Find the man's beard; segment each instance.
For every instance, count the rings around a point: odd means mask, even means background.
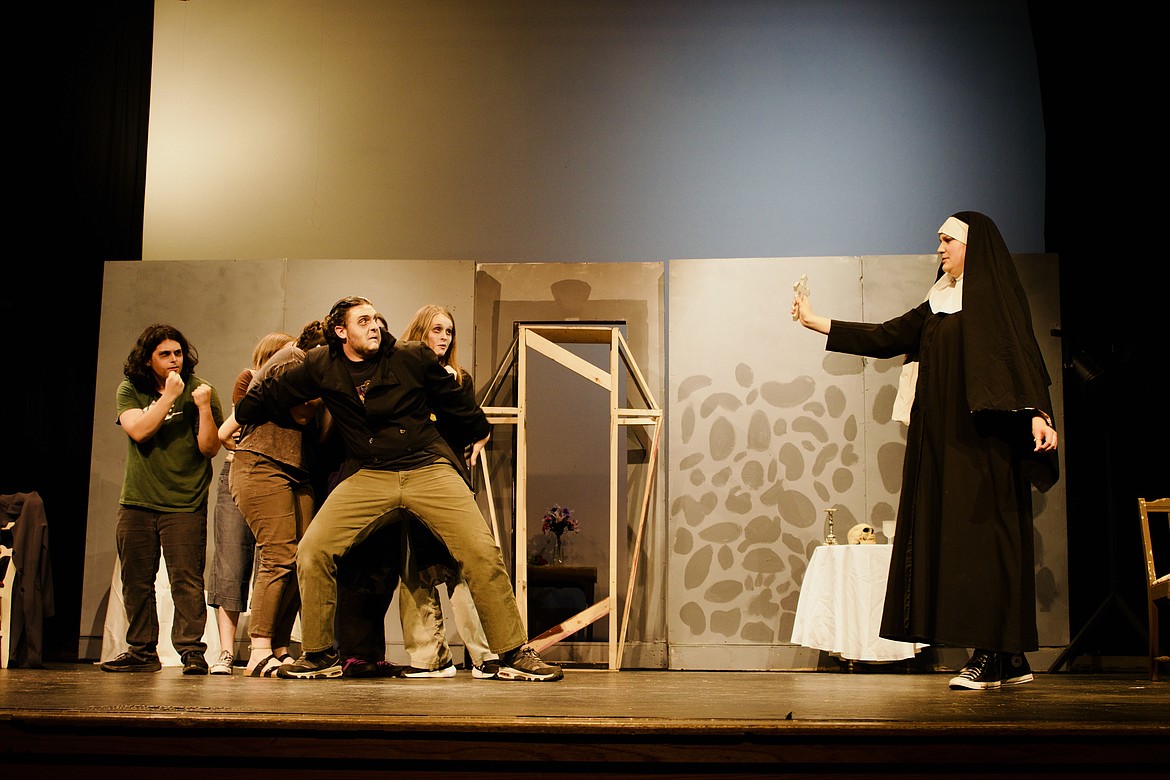
[[[354,352],[362,358],[365,359],[372,357],[378,354],[380,342],[375,342],[367,341],[360,345],[355,344],[350,346]]]

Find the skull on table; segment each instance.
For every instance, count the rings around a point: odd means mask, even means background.
[[[863,523],[853,526],[849,531],[847,535],[849,544],[876,544],[876,535],[875,528],[871,525]]]

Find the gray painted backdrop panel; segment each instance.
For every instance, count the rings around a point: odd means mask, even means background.
[[[808,654],[787,645],[807,558],[825,534],[824,509],[836,505],[835,530],[839,539],[856,522],[892,519],[897,506],[905,428],[889,418],[902,359],[876,361],[824,352],[825,339],[792,323],[788,313],[794,281],[807,272],[816,312],[839,319],[882,321],[920,303],[934,278],[937,261],[932,255],[889,257],[674,261],[670,264],[669,585],[670,668],[790,668]],[[1042,645],[1054,647],[1068,642],[1066,536],[1063,485],[1045,495],[1033,494],[1036,511],[1038,625]],[[1051,373],[1059,379],[1052,389],[1060,428],[1059,344],[1049,331],[1060,321],[1055,257],[1024,256],[1016,259],[1033,307],[1035,329]]]
[[[1046,494],[1033,493],[1033,505],[1035,513],[1035,541],[1038,632],[1041,646],[1064,646],[1070,641],[1069,622],[1068,561],[1066,495],[1064,456],[1066,440],[1061,439],[1058,450],[1062,479]],[[1033,327],[1053,383],[1050,389],[1058,435],[1064,435],[1062,349],[1061,341],[1052,331],[1060,328],[1059,265],[1056,255],[1029,255],[1014,255],[1021,282],[1027,291],[1033,320]]]
[[[283,260],[245,262],[227,261],[157,263],[110,262],[105,265],[95,404],[86,551],[80,633],[80,657],[98,657],[109,589],[116,556],[114,529],[128,439],[116,423],[115,391],[124,377],[121,369],[130,350],[144,328],[158,321],[176,326],[199,353],[196,374],[216,387],[225,416],[230,410],[230,390],[238,373],[249,365],[252,348],[263,334],[285,329],[282,298]],[[213,463],[217,475],[223,461],[222,453]]]
[[[98,658],[115,556],[114,529],[127,440],[116,424],[115,394],[125,358],[141,331],[152,322],[171,322],[197,347],[200,362],[196,373],[216,387],[226,416],[230,411],[231,388],[238,373],[248,366],[255,342],[267,332],[282,331],[296,335],[307,320],[324,317],[337,298],[356,293],[369,298],[387,315],[392,332],[400,333],[416,309],[432,301],[450,306],[459,324],[472,322],[474,264],[462,261],[330,260],[237,261],[110,262],[105,269],[91,464],[91,478],[79,650],[83,658]],[[473,328],[459,330],[460,345],[466,355],[474,355]],[[389,638],[402,636],[395,609],[387,622]],[[217,475],[225,455],[221,452],[212,464]],[[209,532],[208,567],[215,543]],[[217,484],[213,482],[209,505],[214,506]]]
[[[368,298],[386,318],[392,334],[400,336],[419,307],[432,303],[443,305],[451,310],[456,322],[459,354],[463,362],[469,363],[474,351],[473,308],[474,264],[469,261],[447,260],[315,260],[289,260],[286,290],[286,307],[298,329],[303,322],[295,314],[302,311],[305,319],[315,316],[324,317],[335,302],[344,296],[357,295]]]
[[[789,312],[794,282],[806,272],[818,308],[857,320],[861,311],[859,260],[855,257],[671,261],[670,268],[670,369],[668,546],[670,551],[668,627],[671,643],[671,668],[782,668],[788,664],[774,649],[788,641],[802,577],[811,548],[823,537],[824,508],[838,504],[837,524],[861,513],[865,494],[861,428],[864,417],[858,359],[823,352],[824,338],[792,322]],[[837,473],[844,469],[851,477],[843,481]]]
[[[668,406],[668,439],[651,514],[627,656],[629,666],[681,668],[791,668],[800,650],[786,645],[805,561],[823,535],[823,509],[836,504],[838,532],[860,519],[878,522],[895,508],[904,432],[888,418],[899,361],[867,361],[823,352],[824,339],[791,323],[788,312],[793,281],[807,272],[818,312],[839,318],[881,320],[918,303],[934,274],[934,256],[671,261],[669,395],[661,392],[666,364],[662,264],[490,264],[473,274],[471,263],[424,261],[216,261],[107,264],[101,329],[81,638],[83,657],[97,657],[114,557],[113,528],[126,442],[114,422],[114,395],[126,354],[137,335],[151,321],[171,321],[200,349],[199,374],[213,383],[226,399],[257,338],[273,329],[295,333],[308,318],[322,315],[342,295],[361,294],[372,299],[399,332],[418,305],[441,302],[455,310],[464,362],[475,364],[479,387],[489,379],[509,345],[512,319],[619,319],[641,310],[630,326],[630,345],[659,402]],[[1041,644],[1052,646],[1068,642],[1067,575],[1063,484],[1037,498],[1037,583]],[[1058,427],[1062,418],[1058,340],[1049,332],[1059,324],[1055,257],[1022,255],[1016,260],[1031,300],[1037,334],[1053,378]],[[499,502],[510,505],[510,487],[494,482]],[[400,636],[396,615],[386,623],[391,643]],[[563,281],[586,296],[567,300]],[[663,657],[667,634],[671,645],[669,662]],[[481,299],[473,314],[473,286]]]

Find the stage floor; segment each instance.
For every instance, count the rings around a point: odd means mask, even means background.
[[[765,776],[968,777],[982,773],[1004,776],[1166,776],[1170,761],[1170,681],[1151,682],[1142,676],[1039,672],[1034,683],[990,692],[953,692],[947,688],[948,673],[611,671],[569,668],[559,683],[527,683],[475,680],[464,670],[451,680],[290,680],[184,676],[174,667],[155,674],[108,674],[89,663],[0,671],[0,763],[33,768],[37,780],[74,775],[81,768],[164,772],[168,780],[190,777],[482,777],[567,775],[590,776]]]

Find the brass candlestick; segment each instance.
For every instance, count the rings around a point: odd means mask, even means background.
[[[834,534],[833,527],[833,516],[836,510],[836,506],[825,509],[826,515],[827,532],[825,537],[824,544],[829,545],[836,545],[837,541]]]

